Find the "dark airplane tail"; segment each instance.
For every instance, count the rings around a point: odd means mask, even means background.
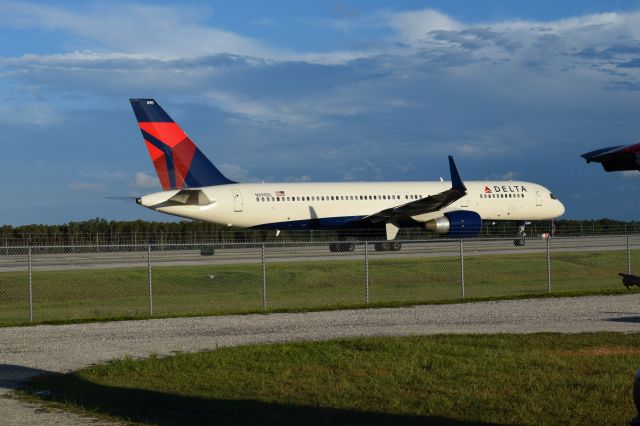
[[[186,134],[153,99],[130,99],[137,121],[163,189],[170,190],[201,187],[235,183],[224,176],[195,145]]]

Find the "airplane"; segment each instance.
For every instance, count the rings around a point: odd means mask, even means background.
[[[623,146],[616,146],[599,149],[581,155],[588,163],[595,162],[601,163],[606,172],[632,170],[640,170],[640,143]]]
[[[616,146],[598,149],[581,155],[581,157],[585,159],[587,163],[596,162],[600,163],[606,172],[633,170],[640,170],[640,143],[636,144]],[[640,286],[640,277],[624,273],[618,273],[622,278],[622,283],[628,290],[633,286]]]
[[[470,237],[480,234],[483,221],[517,221],[522,224],[514,245],[524,245],[524,221],[553,219],[563,215],[565,207],[547,188],[531,182],[509,181],[483,181],[463,182],[453,158],[449,156],[451,181],[411,182],[323,182],[237,183],[224,176],[159,105],[154,99],[129,99],[163,190],[135,199],[138,204],[159,212],[234,228],[274,230],[278,236],[281,230],[337,229],[340,234],[352,230],[384,230],[387,241],[374,244],[377,251],[398,251],[401,247],[400,243],[393,241],[401,227],[421,227],[428,231],[452,237]],[[332,243],[328,248],[333,252],[354,251],[354,243]]]

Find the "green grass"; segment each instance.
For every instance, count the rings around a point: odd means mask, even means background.
[[[168,358],[154,357],[143,360],[124,359],[63,375],[49,375],[32,380],[22,395],[28,399],[33,391],[50,390],[53,405],[76,411],[107,416],[120,420],[163,425],[194,424],[239,425],[270,424],[456,424],[626,424],[635,414],[631,393],[634,372],[640,363],[640,334],[599,333],[572,335],[546,334],[524,335],[452,335],[392,338],[364,338],[319,342],[246,346],[193,354],[179,354]]]
[[[37,271],[33,273],[33,312],[36,323],[90,319],[143,318],[148,316],[148,280],[146,267],[95,270]],[[262,266],[258,264],[229,264],[204,266],[154,266],[152,275],[154,316],[209,315],[262,311]],[[365,273],[363,260],[331,260],[267,264],[267,311],[296,310],[361,306],[365,304]],[[423,303],[461,299],[460,263],[458,257],[438,257],[416,258],[407,256],[394,259],[372,258],[369,263],[369,304],[377,305]],[[479,299],[545,294],[549,290],[546,253],[482,256],[466,256],[465,261],[465,298]],[[553,293],[560,294],[587,294],[624,290],[616,273],[627,270],[626,250],[603,252],[553,253],[551,267]],[[26,272],[0,272],[0,325],[24,323],[28,320],[28,276]]]

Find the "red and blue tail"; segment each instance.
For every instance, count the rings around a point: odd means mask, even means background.
[[[136,117],[148,150],[162,186],[164,190],[202,187],[235,183],[224,176],[193,143],[186,134],[153,99],[129,99]]]

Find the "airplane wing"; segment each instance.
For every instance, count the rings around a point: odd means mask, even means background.
[[[361,220],[375,223],[386,222],[387,234],[387,239],[394,239],[399,229],[398,222],[403,219],[418,215],[437,211],[451,204],[466,195],[466,188],[460,176],[452,156],[448,156],[451,176],[452,187],[448,190],[419,199],[405,204],[380,211],[364,218]]]
[[[640,170],[640,143],[626,146],[617,146],[599,149],[581,155],[588,163],[595,162],[601,163],[606,172],[629,170]]]

